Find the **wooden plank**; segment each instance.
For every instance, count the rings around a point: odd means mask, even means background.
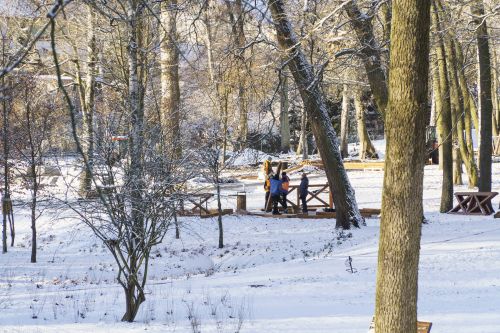
[[[219,214],[217,210],[209,210],[211,211],[207,214],[200,215],[200,218],[204,219],[208,218],[217,217]],[[223,217],[225,215],[229,215],[233,213],[233,209],[223,209],[222,213]]]
[[[295,171],[298,171],[304,168],[304,165],[300,164],[298,165],[296,165],[292,167],[288,168],[284,170],[283,171],[287,173],[287,174]]]
[[[344,162],[344,168],[347,170],[357,170],[374,169],[374,170],[378,169],[383,170],[384,168],[385,163],[383,162]]]

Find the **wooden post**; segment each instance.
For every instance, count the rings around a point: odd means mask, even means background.
[[[246,192],[238,192],[237,195],[237,212],[246,211]]]

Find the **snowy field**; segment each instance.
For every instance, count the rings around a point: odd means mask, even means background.
[[[16,246],[0,257],[0,332],[93,332],[205,332],[366,333],[373,315],[379,226],[379,218],[367,219],[367,225],[359,229],[341,232],[335,230],[335,221],[326,219],[277,219],[252,216],[232,216],[224,218],[226,248],[218,250],[216,219],[182,218],[181,240],[174,240],[174,230],[170,231],[162,245],[153,251],[146,298],[135,323],[120,323],[125,308],[122,289],[115,281],[116,269],[112,259],[86,225],[46,210],[38,225],[39,237],[38,263],[30,264],[30,240],[29,211],[17,208],[16,213],[17,231]],[[424,207],[428,224],[423,225],[419,288],[419,320],[434,322],[431,333],[500,333],[500,219],[439,214],[440,173],[436,166],[427,166],[425,170]],[[360,207],[380,208],[383,171],[349,171]],[[264,195],[261,182],[250,180],[242,183],[224,185],[224,208],[235,207],[235,198],[228,195],[244,189],[248,193],[249,209],[257,210],[262,207]],[[493,190],[500,191],[500,162],[493,165]],[[326,182],[324,176],[318,172],[310,177],[310,184]],[[346,260],[350,255],[355,273],[346,271]],[[497,210],[500,197],[496,197],[492,203]],[[299,174],[292,177],[292,184],[298,182]],[[468,190],[466,185],[455,190]]]

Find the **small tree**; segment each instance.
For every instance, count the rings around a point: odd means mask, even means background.
[[[105,245],[113,257],[118,267],[117,280],[124,290],[126,303],[126,311],[122,318],[123,321],[134,321],[140,306],[146,299],[144,289],[147,282],[150,254],[154,246],[160,244],[171,224],[175,206],[174,197],[170,191],[176,183],[164,155],[160,154],[158,148],[160,136],[145,138],[145,147],[149,147],[145,152],[141,177],[142,181],[138,183],[133,177],[126,156],[117,156],[109,158],[113,145],[111,137],[100,138],[96,141],[94,170],[99,170],[90,173],[99,199],[81,200],[74,204],[68,204],[78,218],[82,220]],[[136,202],[139,196],[140,207]]]
[[[205,126],[204,130],[201,134],[200,146],[196,151],[196,161],[201,167],[200,173],[215,186],[216,190],[217,202],[218,222],[219,236],[218,247],[223,249],[224,243],[223,224],[222,217],[223,213],[221,199],[221,190],[220,186],[221,182],[221,172],[227,167],[228,163],[225,162],[224,153],[224,139],[222,135],[222,130],[219,126],[219,123],[213,123]]]
[[[39,194],[41,187],[42,165],[51,131],[51,128],[54,123],[54,98],[48,98],[49,96],[43,92],[43,88],[36,83],[36,77],[30,76],[25,76],[21,81],[20,88],[22,88],[17,98],[17,102],[14,112],[15,137],[12,143],[19,159],[27,168],[26,172],[22,173],[25,186],[30,192],[31,196],[30,202],[32,238],[31,262],[35,264],[37,255],[37,238],[36,223],[41,214],[38,208],[39,199]]]

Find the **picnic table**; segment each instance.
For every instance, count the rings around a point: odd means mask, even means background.
[[[495,212],[492,206],[491,201],[499,192],[456,192],[455,194],[458,204],[452,209],[448,213],[454,214],[475,215],[490,215]]]

